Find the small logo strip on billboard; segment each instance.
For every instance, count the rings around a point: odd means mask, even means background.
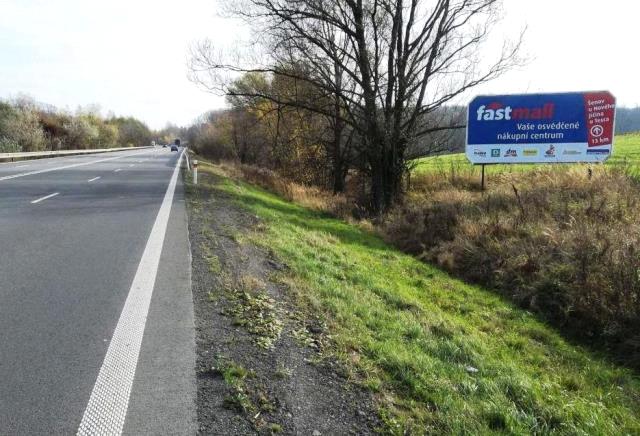
[[[509,148],[511,149],[507,149],[504,155],[504,157],[517,157],[518,155],[516,150]]]
[[[498,148],[496,149],[491,149],[491,156],[494,157],[500,157],[501,151],[502,150]]]
[[[485,157],[487,156],[487,152],[483,150],[479,150],[478,149],[474,150],[474,155],[477,156],[481,157]]]
[[[550,158],[552,158],[556,156],[556,152],[555,147],[554,145],[550,145],[545,152],[545,157]]]
[[[529,156],[529,157],[538,155],[538,150],[536,149],[524,149],[523,152],[523,156]]]

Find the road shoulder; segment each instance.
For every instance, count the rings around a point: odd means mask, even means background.
[[[188,235],[188,225],[182,181],[179,176],[153,295],[148,315],[142,346],[132,390],[123,434],[138,435],[144,434],[155,435],[182,435],[195,434],[196,430],[195,344],[194,331],[193,303],[191,291],[191,258]]]
[[[220,180],[203,173],[200,185],[188,187],[189,226],[193,257],[193,286],[196,333],[199,432],[203,434],[271,434],[275,433],[319,435],[342,434],[372,434],[379,423],[371,395],[349,381],[343,368],[335,360],[324,358],[320,350],[327,345],[326,327],[311,314],[301,311],[290,294],[278,282],[276,276],[287,267],[279,263],[270,254],[248,242],[243,236],[260,228],[260,223],[214,187]]]

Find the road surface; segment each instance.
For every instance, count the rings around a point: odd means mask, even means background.
[[[0,434],[94,434],[98,432],[133,434],[190,434],[196,432],[193,311],[190,286],[190,264],[186,217],[181,178],[176,169],[180,154],[161,148],[0,164]]]

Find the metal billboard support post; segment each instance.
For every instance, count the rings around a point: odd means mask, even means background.
[[[481,164],[481,191],[484,191],[485,189],[485,164]]]

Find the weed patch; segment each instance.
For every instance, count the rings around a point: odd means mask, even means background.
[[[226,314],[232,316],[236,325],[246,328],[248,332],[254,335],[256,344],[265,349],[272,349],[275,341],[279,338],[283,328],[283,322],[279,319],[274,301],[264,290],[264,284],[256,278],[249,276],[244,276],[239,281],[238,286],[229,291],[229,296],[233,304]]]

